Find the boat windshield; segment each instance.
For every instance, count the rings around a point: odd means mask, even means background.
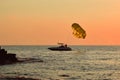
[[[58,47],[67,47],[67,44],[62,43],[58,43],[58,45],[61,45]]]

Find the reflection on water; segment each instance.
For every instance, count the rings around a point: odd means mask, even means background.
[[[54,79],[63,80],[80,80],[78,79],[85,80],[90,80],[88,79],[95,80],[103,80],[103,79],[107,80],[111,80],[111,79],[115,80],[119,80],[120,72],[120,47],[118,46],[71,46],[73,50],[74,51],[51,51],[46,48],[50,46],[4,46],[5,49],[9,51],[8,52],[12,53],[16,53],[18,58],[24,59],[25,61],[23,62],[10,65],[6,65],[0,66],[0,75],[8,76],[12,77],[17,76],[34,78],[41,79],[46,79],[50,80],[51,79],[56,80]],[[43,62],[39,61],[42,60],[43,60]]]

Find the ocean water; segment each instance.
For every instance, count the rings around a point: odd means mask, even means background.
[[[46,49],[51,46],[3,46],[8,52],[9,53],[15,53],[17,57],[17,58],[21,59],[20,58],[30,59],[30,61],[26,61],[21,63],[17,63],[13,64],[5,65],[0,66],[0,76],[4,76],[15,77],[19,76],[20,77],[26,77],[44,80],[120,80],[120,46],[69,46],[74,50],[72,51],[53,51]],[[42,60],[43,60],[43,62],[39,61]]]

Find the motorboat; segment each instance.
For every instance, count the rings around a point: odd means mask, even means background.
[[[54,51],[71,51],[73,50],[69,47],[67,47],[67,44],[61,43],[57,43],[61,46],[55,47],[50,47],[47,49]]]

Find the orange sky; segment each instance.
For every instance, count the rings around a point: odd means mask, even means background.
[[[53,45],[57,43],[58,42],[62,42],[66,43],[70,45],[120,45],[120,37],[119,39],[120,33],[120,5],[120,0],[50,0],[52,1],[46,0],[1,0],[0,3],[0,44],[3,45]],[[79,39],[73,36],[71,26],[74,22],[78,23],[85,29],[87,34],[86,39]]]

